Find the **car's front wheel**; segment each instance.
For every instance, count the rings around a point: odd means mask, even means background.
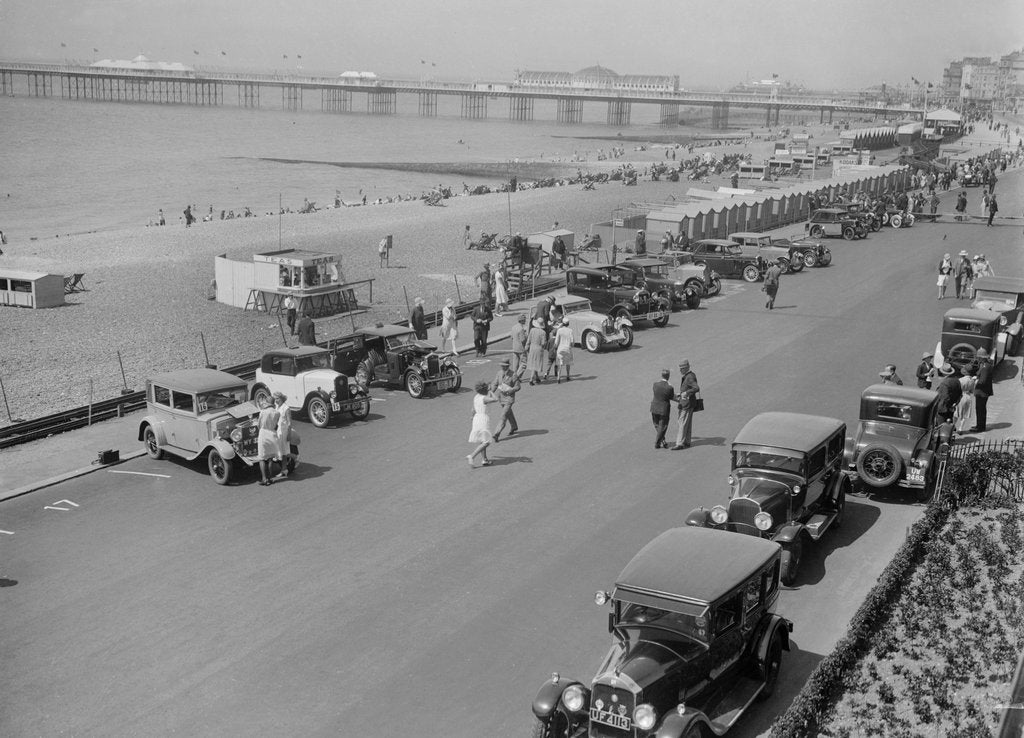
[[[425,390],[425,383],[422,376],[415,371],[411,371],[406,375],[405,386],[408,393],[413,399],[419,399],[423,397]]]
[[[902,460],[898,452],[893,446],[883,443],[871,443],[858,456],[856,464],[857,471],[863,481],[870,486],[879,489],[888,487],[897,481],[902,469]]]
[[[822,256],[819,264],[823,267],[829,266],[832,260],[832,256],[830,251],[825,251]]]
[[[832,524],[836,529],[841,527],[845,518],[845,514],[847,493],[850,488],[850,483],[848,477],[841,482],[834,503],[834,511],[835,517]]]
[[[745,282],[752,283],[757,282],[760,277],[760,272],[756,265],[750,264],[743,267],[742,276]]]
[[[842,234],[843,238],[847,240],[853,240],[856,236],[856,232],[854,228],[850,226],[843,227]]]
[[[306,411],[311,423],[316,427],[323,428],[329,424],[331,419],[331,410],[330,406],[325,399],[318,395],[315,395],[308,400]]]
[[[706,297],[713,297],[718,295],[721,293],[722,287],[721,279],[717,277],[713,277],[708,285]]]
[[[623,349],[629,348],[633,344],[634,338],[634,332],[630,326],[622,326],[621,331],[624,337],[618,340],[618,346]]]
[[[232,471],[232,461],[223,458],[217,450],[211,449],[208,454],[207,459],[209,472],[214,481],[219,485],[226,485],[230,482]]]
[[[533,728],[531,734],[531,738],[568,738],[568,726],[564,715],[556,711],[551,716],[547,721],[535,717]]]
[[[362,420],[369,416],[370,408],[370,399],[368,395],[361,397],[351,405],[350,412],[353,418],[357,420]]]
[[[602,341],[600,336],[594,331],[589,330],[584,333],[582,340],[582,344],[586,351],[594,354],[600,350]]]
[[[795,583],[802,555],[803,541],[799,536],[792,541],[782,546],[781,559],[781,580],[784,585],[791,586]]]
[[[455,367],[449,366],[442,371],[444,376],[452,382],[452,385],[448,391],[453,393],[458,392],[461,387],[462,381],[462,376]]]
[[[693,282],[686,285],[684,295],[684,303],[688,309],[695,309],[699,308],[703,291],[703,287],[698,282]]]
[[[805,266],[809,268],[814,268],[818,263],[818,259],[816,253],[813,251],[806,251],[803,255],[803,261]]]
[[[898,213],[891,216],[889,224],[895,229],[899,229],[902,225],[903,221],[902,217]]]
[[[147,426],[144,432],[144,445],[147,453],[152,459],[159,460],[163,458],[164,454],[160,448],[156,434],[152,426]]]
[[[272,394],[269,389],[262,385],[258,385],[253,392],[252,397],[252,401],[259,407],[263,407],[264,401],[273,404]]]
[[[824,234],[823,228],[818,225],[814,225],[810,230],[809,234],[811,237],[818,238],[822,237]]]
[[[655,326],[661,328],[659,327],[664,327],[668,324],[669,320],[669,315],[666,313],[665,315],[652,321]]]
[[[794,273],[802,271],[805,265],[804,259],[802,259],[800,254],[795,254],[788,262],[789,269]]]

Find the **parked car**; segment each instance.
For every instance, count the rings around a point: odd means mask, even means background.
[[[974,297],[971,309],[988,311],[999,315],[999,340],[1002,344],[1002,356],[1015,355],[1021,343],[1022,327],[1024,320],[1024,278],[985,276],[976,278],[973,282]]]
[[[757,232],[737,232],[728,235],[728,239],[740,245],[744,253],[755,256],[760,256],[769,261],[775,261],[781,265],[786,272],[800,272],[805,266],[799,250],[791,248],[788,244],[784,246],[768,234]]]
[[[739,245],[729,239],[702,239],[693,242],[686,247],[696,263],[705,263],[722,277],[741,278],[748,282],[756,282],[762,278],[768,267],[768,261],[757,255],[745,254]]]
[[[804,266],[811,268],[828,266],[832,260],[831,250],[821,241],[817,239],[807,238],[788,239],[787,238],[776,239],[773,243],[792,249],[803,261]]]
[[[883,225],[888,225],[895,229],[907,227],[912,227],[916,221],[915,215],[908,210],[902,210],[893,205],[888,205],[880,218]]]
[[[250,397],[258,404],[261,398],[270,399],[273,393],[280,392],[286,396],[289,407],[294,411],[305,413],[313,425],[321,428],[327,426],[339,413],[348,412],[356,419],[367,418],[370,408],[370,397],[366,388],[333,368],[333,352],[314,346],[300,346],[296,348],[276,349],[265,353],[257,370]]]
[[[634,338],[632,323],[625,313],[614,317],[594,311],[588,299],[572,295],[555,296],[555,307],[563,312],[563,318],[569,325],[578,344],[590,352],[598,352],[606,346],[614,344],[621,348],[628,348],[632,345]]]
[[[643,279],[632,270],[618,265],[601,265],[589,267],[574,267],[566,270],[566,284],[568,294],[587,298],[597,311],[609,314],[613,319],[624,315],[633,322],[640,320],[649,320],[659,327],[667,325],[671,312],[671,306],[667,299],[656,297],[644,285]]]
[[[628,258],[618,264],[632,270],[643,279],[638,283],[645,283],[648,289],[656,296],[668,300],[673,310],[685,307],[692,309],[698,308],[701,300],[708,288],[710,268],[705,265],[688,264],[678,267],[674,270],[660,258],[654,257]]]
[[[841,526],[851,482],[844,469],[845,423],[834,418],[783,412],[768,412],[757,415],[742,428],[732,445],[732,470],[729,480],[731,491],[728,506],[701,507],[691,512],[687,519],[687,525],[717,528],[770,539],[782,545],[782,582],[788,585],[795,583],[805,541],[819,541],[828,529]]]
[[[249,401],[248,384],[240,378],[226,372],[204,368],[197,368],[158,374],[146,380],[147,410],[139,425],[138,436],[150,458],[161,459],[168,453],[190,461],[205,457],[210,475],[217,484],[227,485],[240,465],[251,466],[258,460],[258,430],[255,419],[259,412],[255,403]]]
[[[534,737],[561,738],[584,735],[594,737],[723,735],[756,699],[766,699],[773,693],[779,676],[783,650],[790,650],[791,621],[773,612],[779,595],[780,546],[755,538],[740,538],[719,531],[678,528],[666,531],[645,546],[621,572],[611,593],[597,592],[595,603],[610,606],[609,629],[615,640],[589,685],[555,674],[540,689],[532,705],[535,721]]]
[[[981,174],[970,171],[966,171],[960,181],[960,187],[966,187],[981,186],[984,182]]]
[[[832,237],[842,237],[848,240],[867,237],[867,230],[858,220],[847,213],[845,208],[823,208],[814,211],[805,225],[805,230],[811,238]]]
[[[875,212],[868,206],[860,202],[850,202],[848,203],[836,203],[834,207],[845,209],[848,214],[860,221],[867,231],[879,232],[883,225],[881,214]]]
[[[414,331],[404,326],[377,323],[374,327],[359,328],[355,333],[331,343],[331,350],[335,352],[334,368],[343,374],[355,377],[356,382],[363,387],[369,387],[372,382],[382,382],[392,386],[404,387],[411,397],[419,399],[429,390],[457,392],[461,386],[462,374],[450,353],[438,352],[436,344],[417,339]]]
[[[848,469],[860,483],[878,489],[885,489],[895,485],[913,490],[916,500],[925,501],[933,495],[940,460],[947,453],[954,436],[953,423],[939,423],[937,417],[938,394],[932,390],[888,384],[874,384],[865,389],[861,395],[859,424],[855,435],[847,441],[846,457]]]
[[[975,362],[978,348],[985,348],[994,365],[998,365],[1004,355],[1005,345],[1001,337],[1001,315],[989,310],[966,308],[953,308],[946,312],[943,321],[941,338],[939,344],[939,353],[958,370]]]
[[[695,264],[699,267],[703,267],[707,269],[705,298],[720,295],[722,286],[720,275],[704,262],[696,263],[692,253],[678,248],[673,248],[654,255],[664,262],[681,278],[685,275],[689,275],[688,267]]]

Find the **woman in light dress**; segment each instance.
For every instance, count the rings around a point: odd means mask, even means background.
[[[504,265],[500,266],[495,275],[495,315],[501,317],[504,311],[508,310],[508,305],[509,299],[507,289],[505,270]]]
[[[482,456],[482,466],[489,466],[493,463],[487,458],[486,449],[494,439],[489,427],[489,418],[486,405],[499,401],[490,392],[490,385],[485,381],[479,381],[475,386],[476,393],[473,400],[473,406],[474,412],[471,429],[468,440],[470,443],[477,444],[473,452],[466,457],[471,468],[475,466],[474,460],[478,455]]]
[[[535,318],[527,336],[527,359],[526,368],[530,373],[530,385],[535,385],[541,382],[541,374],[544,370],[547,338],[543,320],[539,318]]]
[[[971,364],[966,364],[961,369],[962,375],[959,379],[962,391],[962,395],[955,412],[955,426],[957,431],[961,433],[975,425],[973,418],[974,412],[974,391],[978,378],[970,373]]]
[[[283,478],[289,476],[289,467],[294,464],[289,437],[292,429],[292,412],[287,402],[287,398],[282,392],[275,392],[273,396],[275,407],[279,415],[277,430],[278,458],[281,464],[281,471],[279,476]]]
[[[457,319],[454,300],[448,297],[442,310],[442,322],[440,328],[440,332],[441,344],[440,348],[443,352],[447,341],[451,341],[451,353],[458,357],[458,352],[455,345],[455,342],[458,336]]]
[[[266,486],[272,483],[270,475],[270,461],[281,458],[277,438],[277,429],[279,421],[279,414],[269,399],[263,398],[260,403],[261,409],[257,420],[258,434],[258,454],[261,477],[260,486]]]
[[[570,374],[573,357],[573,349],[574,337],[571,328],[567,322],[561,322],[552,337],[556,359],[554,370],[557,385],[560,381],[560,370],[567,382],[571,379]]]

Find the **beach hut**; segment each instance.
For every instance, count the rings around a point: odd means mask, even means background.
[[[0,269],[0,305],[33,308],[49,308],[65,305],[65,276],[40,272]]]

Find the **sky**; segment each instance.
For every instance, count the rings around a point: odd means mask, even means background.
[[[741,82],[773,78],[819,90],[852,90],[879,84],[906,86],[913,80],[939,82],[949,61],[966,56],[997,57],[1024,48],[1024,0],[990,0],[982,5],[956,0],[657,0],[436,0],[432,1],[354,0],[0,0],[0,61],[79,62],[146,56],[152,60],[226,69],[297,71],[308,74],[371,71],[385,77],[510,81],[517,69],[573,72],[596,63],[622,74],[679,75],[683,88],[724,89]]]

